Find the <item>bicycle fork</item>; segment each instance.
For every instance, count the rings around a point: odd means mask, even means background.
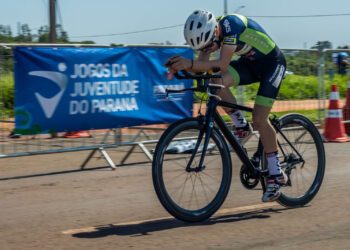
[[[215,110],[218,103],[218,100],[211,96],[209,99],[207,110],[205,116],[199,116],[200,127],[204,125],[204,129],[201,129],[198,137],[197,142],[193,151],[190,159],[187,165],[186,170],[188,172],[197,172],[201,171],[205,169],[205,166],[203,166],[204,158],[205,157],[211,135],[214,125],[213,115],[214,111]],[[204,134],[206,135],[205,138],[203,147],[200,160],[198,166],[193,168],[192,166],[191,168],[192,163],[202,141]]]

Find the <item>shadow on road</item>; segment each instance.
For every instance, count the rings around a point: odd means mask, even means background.
[[[284,208],[274,209],[270,208],[271,209],[266,209],[235,214],[230,214],[211,218],[206,221],[198,223],[188,223],[180,221],[176,219],[165,219],[145,222],[137,224],[123,225],[110,225],[100,226],[93,228],[96,230],[89,232],[83,232],[72,234],[73,237],[82,238],[100,238],[113,235],[126,236],[140,236],[147,235],[152,232],[167,230],[175,228],[187,227],[196,226],[207,226],[220,223],[227,223],[247,220],[256,219],[266,219],[270,217],[269,213],[279,213],[289,208]]]
[[[53,172],[37,174],[28,175],[16,176],[10,177],[6,177],[0,178],[0,181],[14,180],[18,179],[22,179],[38,177],[48,176],[66,174],[80,172],[86,171],[90,171],[104,169],[111,168],[107,166],[103,166],[105,167],[98,167],[81,170],[81,169],[70,170]]]
[[[5,177],[0,178],[0,181],[6,181],[11,180],[24,179],[38,177],[48,176],[65,174],[81,172],[87,171],[102,170],[111,171],[111,167],[109,166],[102,166],[100,167],[96,167],[80,169],[69,170],[52,172],[37,174],[32,174],[19,176]],[[121,167],[134,166],[140,164],[145,164],[150,162],[139,162],[137,163],[131,163],[116,165],[118,168]]]

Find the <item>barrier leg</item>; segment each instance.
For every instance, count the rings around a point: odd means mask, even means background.
[[[153,157],[149,151],[144,145],[143,143],[138,143],[138,145],[150,160],[151,161],[153,161]]]
[[[116,168],[116,166],[103,147],[99,147],[97,150],[97,148],[92,150],[92,151],[85,160],[81,166],[82,171],[84,169],[86,165],[90,160],[98,149],[100,151],[102,155],[105,159],[112,169],[113,170],[117,169]],[[105,134],[103,139],[100,144],[104,144],[106,141],[109,135],[110,131],[107,131]],[[116,134],[116,131],[115,132]]]
[[[149,159],[151,161],[153,161],[153,157],[151,153],[149,151],[144,145],[143,143],[139,142],[134,142],[141,136],[142,133],[149,141],[151,139],[149,135],[144,131],[144,128],[141,128],[138,132],[134,137],[131,142],[133,142],[137,143],[133,145],[132,146],[121,161],[121,162],[119,163],[123,165],[130,155],[134,150],[137,147],[135,146],[139,146],[141,149]]]
[[[81,170],[83,170],[85,167],[87,163],[88,163],[95,153],[97,149],[93,149],[85,160],[81,166]]]
[[[121,160],[120,164],[123,165],[127,159],[136,147],[136,145],[133,145],[130,149],[126,154],[122,160]]]
[[[109,156],[107,152],[105,151],[103,147],[102,147],[98,149],[101,151],[99,152],[101,152],[105,159],[112,169],[113,170],[117,169],[116,168],[116,166],[112,160]]]

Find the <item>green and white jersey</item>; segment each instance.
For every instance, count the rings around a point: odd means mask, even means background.
[[[222,45],[236,45],[237,47],[235,54],[239,55],[245,58],[253,60],[257,59],[262,58],[270,53],[276,46],[276,45],[261,26],[253,20],[239,14],[230,14],[232,15],[221,16],[217,18],[218,22],[223,33]]]

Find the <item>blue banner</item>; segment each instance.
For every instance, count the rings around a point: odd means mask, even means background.
[[[15,62],[15,92],[16,132],[22,134],[28,134],[126,127],[139,125],[171,123],[179,119],[192,116],[193,94],[188,92],[171,96],[177,101],[170,101],[165,98],[165,88],[182,89],[192,86],[192,80],[177,80],[172,75],[167,73],[167,69],[163,66],[167,58],[175,54],[181,55],[187,58],[193,58],[193,50],[188,48],[167,48],[133,47],[111,48],[76,48],[18,47],[14,50]]]

